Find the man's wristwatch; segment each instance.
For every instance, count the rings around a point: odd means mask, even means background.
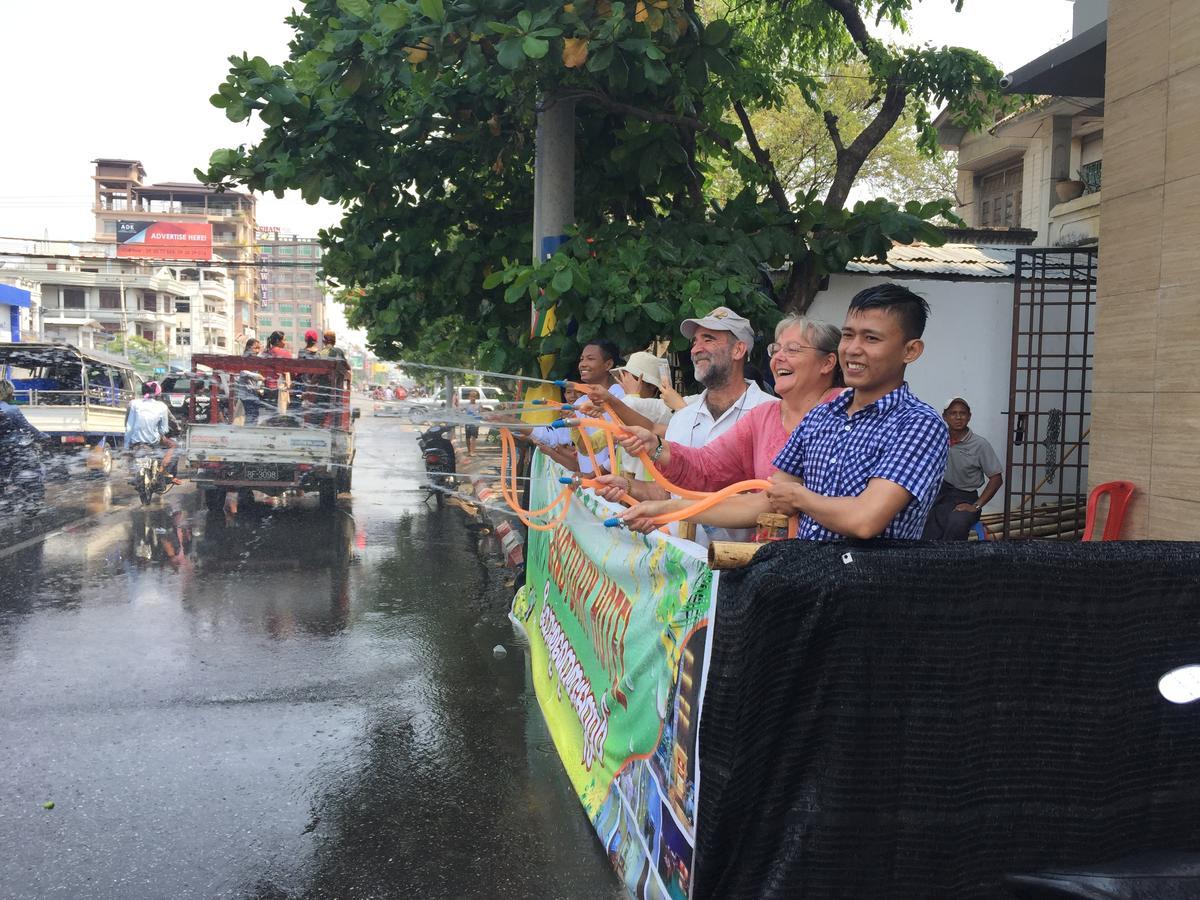
[[[664,447],[664,443],[665,443],[661,437],[656,435],[658,442],[656,449],[653,452],[650,457],[652,462],[656,462],[660,456]]]

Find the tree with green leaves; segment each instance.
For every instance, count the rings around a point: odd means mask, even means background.
[[[287,61],[274,65],[261,58],[233,57],[230,74],[211,101],[236,122],[258,114],[267,128],[257,145],[215,151],[201,179],[279,194],[290,188],[343,205],[342,221],[322,234],[326,274],[353,292],[349,320],[368,329],[372,346],[384,357],[423,351],[431,362],[449,345],[494,369],[528,366],[539,353],[556,352],[564,372],[580,344],[600,335],[635,348],[660,335],[680,340],[673,323],[727,304],[768,327],[780,310],[806,310],[822,277],[857,257],[883,255],[894,241],[942,240],[931,219],[952,214],[948,199],[898,204],[882,198],[845,207],[852,187],[871,154],[907,114],[925,151],[937,152],[928,106],[946,104],[957,123],[972,129],[986,123],[999,105],[998,70],[973,50],[893,47],[871,36],[867,21],[902,27],[915,0],[759,0],[698,6],[694,0],[574,0],[564,3],[503,0],[312,0],[288,20],[296,32]],[[576,124],[576,223],[566,243],[547,262],[529,264],[532,206],[532,137],[539,108],[572,103]],[[754,126],[753,114],[781,107],[798,93],[819,114],[835,156],[827,188],[790,192]],[[822,105],[821,76],[845,66],[860,66],[870,88],[869,115],[859,122]],[[530,336],[530,305],[556,309],[561,327],[544,339]],[[791,269],[779,283],[771,275],[787,263]]]
[[[847,65],[824,75],[817,86],[813,105],[808,104],[799,88],[788,87],[783,104],[776,108],[766,107],[750,114],[752,129],[773,164],[777,178],[789,198],[810,194],[822,195],[830,188],[837,170],[837,156],[823,117],[826,109],[834,113],[842,129],[859,133],[878,112],[879,99],[871,81],[869,71],[862,65]],[[855,195],[883,196],[900,205],[913,201],[923,203],[943,199],[957,200],[957,166],[953,154],[931,153],[919,145],[912,112],[907,111],[869,155],[855,180]],[[734,196],[744,187],[742,180],[733,172],[715,173],[715,195],[723,200]],[[744,136],[738,146],[747,151]]]
[[[169,354],[168,346],[162,342],[149,340],[140,336],[118,332],[102,347],[106,352],[125,357],[139,374],[148,378],[154,376],[154,370],[167,366]]]

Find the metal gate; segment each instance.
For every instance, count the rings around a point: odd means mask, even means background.
[[[1018,249],[1015,260],[1011,371],[1009,400],[1003,532],[1005,538],[1077,538],[1082,534],[1086,513],[1088,450],[1090,427],[1097,258],[1096,247],[1072,249]]]

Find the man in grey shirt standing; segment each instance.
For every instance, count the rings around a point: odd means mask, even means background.
[[[949,429],[949,451],[943,481],[921,536],[923,540],[966,540],[972,526],[979,520],[982,509],[1001,487],[1003,480],[1000,462],[989,442],[969,429],[971,410],[966,401],[956,397],[946,405],[942,415]],[[982,484],[983,493],[977,493]]]

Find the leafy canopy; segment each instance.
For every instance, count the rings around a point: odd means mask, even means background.
[[[805,309],[821,276],[859,256],[884,254],[893,241],[941,241],[930,219],[951,213],[949,200],[898,204],[879,199],[845,208],[848,192],[871,152],[906,114],[926,152],[938,151],[927,108],[945,103],[960,124],[978,128],[998,108],[998,71],[979,54],[958,48],[892,48],[870,37],[867,21],[902,26],[914,0],[753,0],[696,5],[694,0],[531,0],[312,0],[288,20],[296,32],[286,62],[239,56],[211,102],[237,122],[256,114],[268,127],[257,145],[215,151],[201,179],[281,194],[289,188],[343,205],[341,224],[322,233],[326,274],[346,289],[351,324],[368,328],[371,344],[383,356],[417,355],[434,362],[468,355],[491,369],[528,367],[539,352],[557,352],[563,371],[582,342],[601,334],[630,349],[676,331],[674,322],[726,303],[767,326],[780,309]],[[539,104],[573,103],[576,114],[576,225],[565,245],[545,264],[528,265],[532,217],[532,141]],[[785,184],[755,130],[752,114],[783,109],[799,97],[819,115],[835,154],[828,184],[799,191]],[[854,64],[868,85],[867,113],[854,120],[827,107],[820,75]],[[530,338],[530,303],[556,307],[563,327],[543,340]],[[779,285],[769,274],[789,262],[791,274]]]

